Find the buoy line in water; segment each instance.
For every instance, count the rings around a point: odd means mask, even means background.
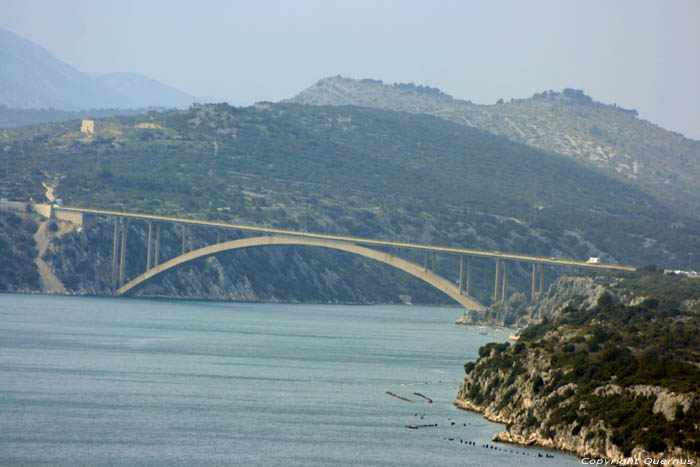
[[[461,383],[461,380],[449,381],[435,380],[437,381],[426,381],[410,383],[403,383],[399,385],[402,387],[407,387],[421,385],[435,384],[456,383]]]
[[[481,448],[501,452],[508,454],[527,456],[550,459],[555,459],[554,455],[547,453],[530,453],[507,447],[502,447],[497,445],[485,444],[481,444]],[[434,427],[438,427],[437,423],[433,424],[417,424],[405,425],[405,428],[416,430],[420,428]],[[458,443],[468,446],[477,447],[477,442],[470,440],[465,440],[461,437]],[[439,438],[440,440],[451,441],[456,441],[458,438],[454,435],[442,434]],[[460,425],[451,418],[447,418],[448,427],[457,427]],[[422,420],[425,415],[424,413],[414,413],[414,417],[418,417]],[[463,428],[472,423],[462,423]]]
[[[520,451],[516,449],[503,448],[498,446],[486,444],[482,444],[480,448],[488,449],[505,453],[509,453],[517,455],[529,456],[534,457],[552,459],[556,457],[548,453],[543,454],[541,453],[535,453],[529,454],[525,451],[520,452]],[[473,441],[465,441],[461,438],[459,442],[464,445],[476,447],[477,443]],[[455,441],[456,438],[445,435],[441,435],[439,439],[447,441]]]
[[[521,451],[495,445],[482,444],[481,448],[517,455],[536,457],[539,458],[553,459],[556,457],[548,453],[543,454],[541,453],[529,453],[525,451]],[[438,427],[437,423],[432,424],[415,424],[405,425],[405,429],[417,430],[421,428],[431,428]],[[385,392],[391,396],[408,402],[413,403],[414,401],[385,389]],[[470,440],[466,441],[463,439],[459,439],[460,444],[467,446],[477,447],[477,442]],[[424,399],[428,404],[432,404],[434,400],[421,393],[413,392],[411,393]],[[456,441],[457,437],[446,435],[441,435],[438,439],[448,441]],[[401,384],[401,386],[409,386],[421,384],[432,384],[428,382],[419,382],[417,383]],[[427,415],[424,413],[414,413],[414,417],[420,417],[421,421]],[[448,422],[449,426],[454,427],[459,425],[449,417]],[[445,383],[445,381],[436,381],[435,383]],[[462,423],[464,427],[472,424]]]
[[[434,401],[430,398],[420,393],[416,392],[412,392],[412,394],[423,398],[424,399],[425,399],[428,404],[432,404],[433,402]]]
[[[393,397],[406,401],[410,403],[413,403],[414,401],[410,399],[404,397],[387,390],[385,390],[385,394],[386,393]]]
[[[416,429],[428,427],[438,427],[438,424],[425,424],[417,425],[413,424],[411,425],[407,425],[404,427],[411,429]]]

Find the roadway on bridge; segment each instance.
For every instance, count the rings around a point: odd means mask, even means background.
[[[315,233],[248,225],[218,222],[129,212],[69,207],[53,207],[56,211],[75,212],[100,216],[113,216],[162,222],[244,231],[248,231],[279,235],[326,240],[349,243],[387,247],[393,247],[447,253],[463,254],[469,256],[480,257],[545,264],[560,266],[566,266],[602,270],[634,271],[637,267],[625,265],[603,264],[589,264],[584,261],[495,251],[461,248],[404,242]]]

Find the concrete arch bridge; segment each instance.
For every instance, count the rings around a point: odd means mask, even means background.
[[[193,250],[171,259],[152,268],[116,289],[116,295],[126,295],[133,292],[154,278],[167,271],[198,259],[215,255],[222,252],[254,247],[277,245],[299,245],[323,247],[352,253],[384,263],[406,272],[426,282],[444,293],[469,310],[482,311],[487,308],[474,298],[464,294],[462,290],[452,282],[424,267],[394,255],[381,251],[354,244],[322,239],[284,236],[267,235],[263,236],[246,238],[218,243]]]
[[[334,249],[355,254],[387,264],[404,271],[426,282],[447,295],[462,306],[472,311],[483,311],[487,308],[471,295],[471,265],[473,257],[496,259],[493,302],[505,301],[507,297],[508,264],[512,262],[524,262],[532,265],[531,300],[543,291],[543,265],[564,266],[589,269],[635,271],[636,267],[579,260],[445,246],[296,231],[284,229],[137,213],[48,205],[33,205],[33,210],[47,217],[56,218],[83,225],[99,218],[114,219],[114,230],[112,258],[112,288],[114,295],[128,295],[164,272],[198,259],[237,249],[275,245],[303,245]],[[148,227],[146,267],[145,272],[129,281],[125,281],[125,259],[128,224],[132,221],[146,222]],[[166,224],[182,226],[182,247],[181,254],[160,264],[159,251],[161,226]],[[459,254],[459,281],[451,281],[429,269],[428,253],[433,254],[433,270],[437,254]],[[195,226],[217,229],[217,243],[193,250],[191,234],[187,248],[188,230]],[[420,265],[395,255],[371,247],[408,249],[422,251],[425,255],[424,265]],[[223,230],[255,232],[261,235],[236,240],[219,242],[218,233]],[[155,243],[152,237],[155,229]]]

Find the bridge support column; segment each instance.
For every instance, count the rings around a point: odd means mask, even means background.
[[[459,282],[459,294],[462,295],[463,287],[463,265],[464,255],[460,253],[460,263]]]
[[[151,256],[152,236],[152,220],[148,220],[148,229],[147,252],[146,271],[148,271],[151,267],[151,262],[152,254]]]
[[[424,253],[424,271],[427,272],[428,270],[428,253],[426,250]]]
[[[218,229],[216,232],[216,242],[217,244],[220,243],[220,232]]]
[[[540,269],[539,286],[539,293],[541,294],[543,291],[543,270],[544,266],[543,264],[539,264]]]
[[[471,281],[471,263],[472,257],[468,255],[467,264],[467,268],[466,289],[466,295],[470,297]]]
[[[117,289],[117,265],[118,245],[119,223],[119,217],[114,217],[114,231],[113,240],[112,263],[112,288],[113,294]]]
[[[122,227],[121,250],[120,258],[119,275],[119,288],[124,284],[125,262],[126,240],[126,236],[128,228],[128,219],[122,219]]]
[[[506,302],[507,294],[507,264],[508,264],[504,259],[503,264],[503,274],[502,285],[501,300],[504,304]]]
[[[156,223],[156,233],[155,248],[154,267],[159,265],[159,255],[160,233],[161,223]]]
[[[500,261],[497,257],[496,262],[495,278],[494,289],[494,297],[493,301],[495,304],[498,300],[498,295],[499,275],[499,261]]]
[[[536,297],[536,268],[537,264],[533,262],[532,267],[532,273],[531,294],[531,302],[535,302],[534,301]]]
[[[184,254],[185,254],[186,236],[186,226],[184,223],[182,226],[182,246],[181,253]]]

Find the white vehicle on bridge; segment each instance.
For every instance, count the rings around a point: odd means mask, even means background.
[[[586,259],[586,264],[600,264],[600,258],[598,257],[589,257],[587,261]]]

